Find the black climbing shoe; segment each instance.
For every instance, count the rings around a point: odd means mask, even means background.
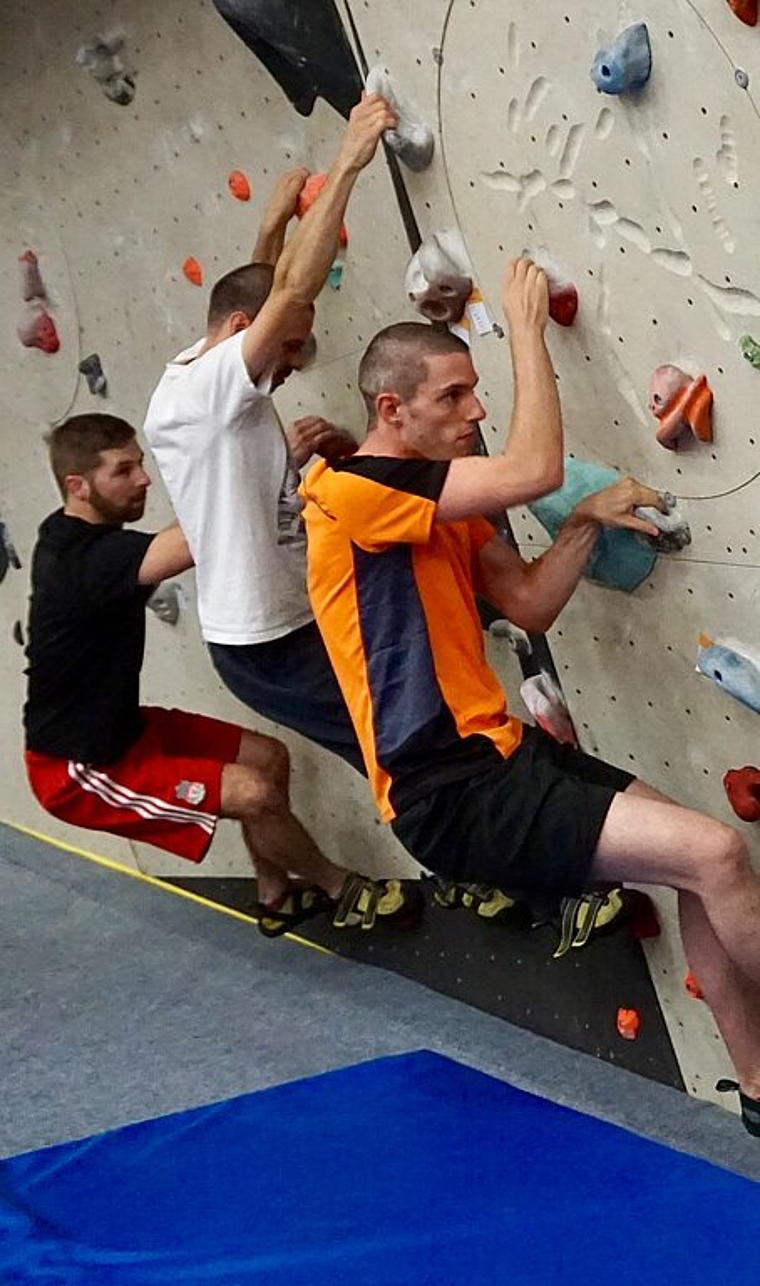
[[[740,1100],[742,1121],[746,1130],[753,1136],[760,1138],[760,1098],[751,1098],[742,1092],[739,1085],[736,1081],[728,1079],[721,1079],[716,1084],[715,1088],[719,1093],[732,1092],[738,1092]]]

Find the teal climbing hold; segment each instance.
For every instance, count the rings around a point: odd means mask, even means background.
[[[760,345],[751,335],[747,334],[740,338],[739,343],[740,350],[743,356],[755,369],[760,370]]]
[[[651,76],[652,64],[651,44],[646,23],[638,23],[624,30],[611,45],[597,52],[590,74],[598,90],[611,95],[618,95],[634,92],[644,86]]]

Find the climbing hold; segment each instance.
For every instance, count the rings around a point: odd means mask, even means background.
[[[513,652],[520,656],[528,656],[532,654],[532,645],[528,634],[505,618],[494,617],[487,626],[489,634],[497,638],[505,638]]]
[[[629,925],[631,937],[639,941],[660,937],[661,927],[656,908],[651,898],[640,890],[633,890],[625,889],[624,894],[630,908]]]
[[[9,566],[16,570],[20,570],[22,565],[5,523],[0,520],[0,549],[4,558],[6,569]]]
[[[25,640],[23,628],[21,621],[17,619],[12,628],[12,637],[14,642],[21,647],[25,647]]]
[[[740,338],[739,343],[740,350],[746,361],[756,369],[760,371],[760,344],[751,337],[748,333]]]
[[[248,201],[251,195],[251,191],[249,182],[245,174],[239,170],[234,170],[229,174],[227,182],[230,193],[237,199],[241,201]]]
[[[677,440],[686,430],[690,430],[696,439],[703,442],[711,442],[713,437],[712,426],[712,410],[713,396],[704,374],[693,378],[674,365],[667,364],[657,367],[650,383],[649,394],[649,409],[659,423],[656,435],[658,442],[668,449],[677,450]]]
[[[299,193],[296,208],[296,216],[301,219],[313,203],[324,185],[327,175],[323,173],[310,174]],[[342,223],[339,235],[339,245],[346,246],[348,242],[348,235],[346,225]]]
[[[171,625],[176,624],[180,614],[181,588],[175,581],[161,584],[151,595],[147,601],[147,605],[159,619]]]
[[[684,981],[684,987],[687,993],[693,998],[699,1000],[704,1000],[704,994],[693,972],[689,971],[685,976]]]
[[[31,249],[27,249],[19,257],[19,262],[21,278],[21,296],[23,300],[28,301],[36,298],[41,299],[47,299],[47,293],[40,273],[37,256]]]
[[[678,508],[676,498],[669,492],[663,492],[662,497],[665,508],[665,513],[655,507],[643,506],[637,507],[634,511],[636,516],[656,526],[661,534],[654,541],[659,554],[677,551],[691,544],[691,531],[688,523]]]
[[[396,117],[396,129],[385,131],[384,138],[387,145],[407,167],[416,172],[422,171],[428,167],[432,159],[434,150],[434,137],[432,129],[417,118],[406,103],[398,98],[387,70],[378,64],[369,70],[365,84],[367,92],[380,94],[386,101]]]
[[[558,743],[577,747],[578,740],[564,696],[559,686],[548,672],[542,670],[538,675],[531,676],[521,683],[520,693],[526,707],[538,726]]]
[[[757,26],[759,9],[758,0],[727,0],[729,7],[739,20],[750,26]]]
[[[760,820],[760,769],[753,766],[744,766],[743,768],[728,770],[723,778],[724,789],[733,810],[738,817],[747,822],[754,822]]]
[[[194,285],[198,287],[202,286],[203,282],[203,274],[201,266],[197,259],[192,256],[190,256],[184,260],[182,267],[182,271],[185,277]]]
[[[713,640],[704,635],[699,635],[696,669],[721,687],[730,695],[754,711],[760,713],[760,664],[732,640]]]
[[[43,304],[35,300],[27,303],[17,325],[17,335],[23,345],[27,347],[36,347],[49,354],[57,352],[60,346],[60,342],[54,321]]]
[[[639,1013],[634,1009],[630,1009],[621,1007],[617,1009],[616,1024],[618,1034],[623,1038],[631,1041],[636,1039],[639,1033],[641,1021]]]
[[[578,308],[578,294],[567,273],[541,248],[528,250],[523,253],[534,261],[545,273],[547,277],[549,294],[549,313],[552,319],[561,326],[568,327],[573,324]]]
[[[78,368],[80,373],[84,375],[88,384],[89,391],[94,394],[106,395],[107,381],[98,353],[94,353],[81,360]]]
[[[405,275],[405,289],[408,297],[418,311],[429,320],[436,322],[455,323],[462,317],[473,286],[472,278],[468,275],[463,264],[467,256],[458,233],[437,233],[424,240],[408,264]]]
[[[749,75],[743,68],[736,68],[734,74],[736,83],[741,89],[746,90],[749,88],[750,80]]]
[[[650,537],[627,529],[601,528],[583,574],[588,578],[612,588],[631,591],[651,573],[657,559],[657,542]],[[620,476],[616,470],[607,466],[566,456],[564,463],[564,482],[560,489],[529,504],[530,511],[553,539],[576,504],[587,496],[620,481]]]
[[[635,91],[643,87],[650,78],[652,67],[651,45],[647,25],[641,22],[624,30],[611,45],[597,52],[591,72],[591,77],[599,91],[609,94],[618,95]]]
[[[127,63],[125,51],[125,33],[119,29],[103,36],[99,35],[78,50],[76,56],[77,63],[91,73],[96,82],[100,84],[107,98],[120,105],[128,105],[134,97],[135,91],[134,73]]]

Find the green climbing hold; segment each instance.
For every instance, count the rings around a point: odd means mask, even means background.
[[[741,337],[739,341],[739,346],[743,356],[754,368],[760,370],[760,344],[748,334]]]

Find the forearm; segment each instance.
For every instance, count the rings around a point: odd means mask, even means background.
[[[312,303],[323,286],[336,252],[340,231],[348,201],[360,168],[337,163],[330,172],[315,202],[301,220],[298,227],[277,260],[273,290],[285,291],[304,303]]]
[[[535,328],[511,338],[512,357],[514,372],[514,402],[505,456],[521,458],[527,455],[536,465],[540,472],[561,480],[563,469],[563,439],[561,410],[555,374],[542,332]]]
[[[283,251],[287,226],[289,219],[284,217],[278,220],[272,219],[267,220],[266,215],[258,231],[257,237],[251,256],[251,263],[265,263],[275,267]]]
[[[599,532],[599,526],[595,521],[577,518],[572,513],[562,527],[551,547],[535,561],[525,564],[520,591],[509,604],[496,604],[508,610],[509,619],[530,632],[543,633],[552,626],[575,590],[592,552]]]

